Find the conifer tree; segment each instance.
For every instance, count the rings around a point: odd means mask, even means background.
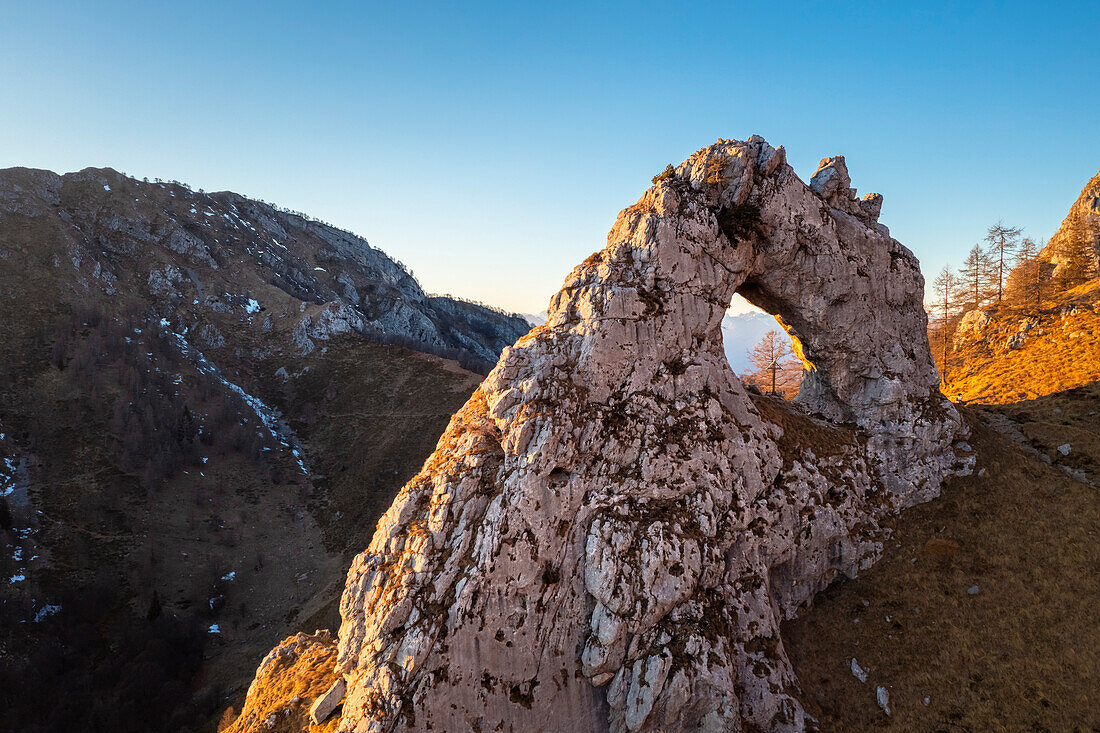
[[[1022,230],[1017,227],[1006,227],[1002,220],[995,225],[990,227],[987,231],[986,241],[991,244],[991,251],[996,267],[995,273],[996,287],[996,303],[1000,303],[1002,299],[1006,268],[1012,261],[1015,251],[1018,246],[1018,238]]]
[[[1016,254],[1016,263],[1014,287],[1015,291],[1013,301],[1030,312],[1036,314],[1040,314],[1043,285],[1044,262],[1038,257],[1044,246],[1030,238],[1024,238],[1021,242]]]
[[[965,310],[976,310],[986,303],[989,299],[992,276],[994,269],[990,253],[983,249],[980,244],[976,244],[970,251],[958,274],[959,284],[963,292]]]
[[[934,306],[940,310],[942,338],[942,379],[946,384],[949,374],[949,341],[952,330],[950,324],[957,314],[959,282],[955,274],[946,264],[936,279],[933,286],[936,297]]]

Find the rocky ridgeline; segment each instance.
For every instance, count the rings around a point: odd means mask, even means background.
[[[348,685],[338,730],[674,730],[803,729],[807,723],[778,626],[837,576],[867,568],[881,553],[880,518],[938,494],[942,478],[971,464],[959,415],[941,395],[927,340],[922,278],[915,257],[877,222],[881,196],[855,197],[842,157],[825,159],[808,187],[794,174],[783,152],[755,137],[711,145],[660,177],[636,204],[621,212],[604,248],[575,269],[550,304],[547,321],[506,350],[485,383],[454,417],[434,453],[385,514],[367,551],[355,558],[343,593],[337,669]],[[807,370],[796,407],[748,393],[724,360],[720,321],[736,292],[773,314],[790,330]]]
[[[1100,172],[1098,172],[1084,187],[1057,231],[1050,239],[1040,255],[1041,259],[1052,262],[1057,266],[1061,263],[1062,257],[1061,251],[1064,240],[1068,237],[1076,222],[1083,228],[1085,235],[1092,238],[1094,249],[1094,267],[1100,270]]]
[[[467,352],[479,361],[493,363],[501,350],[529,329],[524,319],[460,300],[428,296],[406,269],[353,234],[230,192],[205,194],[178,184],[141,182],[108,169],[88,169],[67,175],[15,167],[0,172],[0,223],[5,231],[37,229],[63,245],[54,248],[53,267],[74,269],[73,281],[84,294],[146,294],[164,314],[187,309],[196,321],[204,319],[202,345],[216,349],[227,343],[219,328],[233,327],[232,321],[258,321],[265,332],[284,331],[298,353],[309,353],[321,342],[341,333],[357,333],[439,353]],[[0,257],[11,257],[14,244],[0,239]],[[283,318],[285,307],[286,295],[300,310]]]

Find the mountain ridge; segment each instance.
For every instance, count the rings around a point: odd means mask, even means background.
[[[0,571],[7,580],[0,589],[0,728],[39,731],[70,729],[132,731],[198,729],[227,696],[241,695],[260,654],[289,633],[332,624],[345,566],[397,491],[427,457],[450,416],[476,388],[488,363],[530,327],[518,319],[491,308],[425,293],[404,268],[357,236],[231,193],[205,194],[178,184],[139,181],[102,168],[67,174],[21,168],[0,172],[0,517]]]
[[[86,168],[78,172],[61,175],[43,169],[11,168],[0,170],[0,210],[13,215],[41,214],[51,206],[65,213],[66,223],[78,231],[87,228],[72,245],[79,251],[83,240],[98,238],[123,249],[105,254],[139,255],[135,244],[148,245],[159,242],[179,256],[175,266],[204,266],[216,271],[220,268],[212,251],[232,270],[232,253],[249,259],[269,277],[269,285],[324,309],[298,324],[297,344],[308,351],[313,341],[347,329],[382,338],[402,338],[428,349],[467,351],[485,363],[528,328],[518,316],[465,301],[426,293],[405,268],[358,235],[232,192],[195,192],[184,184],[138,181],[109,168]],[[174,297],[183,274],[150,272],[148,287],[157,287]],[[66,210],[62,199],[65,189],[82,186],[84,209]],[[108,291],[121,273],[113,272],[108,262],[101,262],[90,255],[100,268],[94,275]],[[201,284],[192,272],[183,272],[201,294]],[[334,277],[324,265],[342,268]],[[74,265],[81,259],[89,254],[72,254]],[[116,240],[130,239],[129,248]]]

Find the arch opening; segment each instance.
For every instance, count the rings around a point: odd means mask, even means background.
[[[805,379],[811,378],[816,368],[807,350],[804,340],[800,338],[788,310],[775,306],[775,301],[764,296],[758,288],[742,284],[722,320],[722,335],[724,352],[732,369],[746,386],[762,393],[775,395],[790,401],[796,398]]]

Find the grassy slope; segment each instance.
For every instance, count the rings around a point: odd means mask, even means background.
[[[982,332],[980,338],[956,338],[949,381],[943,392],[954,399],[984,403],[1003,404],[1057,392],[1100,380],[1100,278],[1045,303],[1036,326],[1026,333],[1022,348],[1005,350],[1005,342],[1018,331],[1028,315],[1008,309],[992,310],[993,320]],[[932,350],[941,359],[941,350],[937,344]]]
[[[249,699],[239,714],[231,707],[225,711],[218,726],[219,733],[249,733],[259,727],[267,733],[333,733],[338,726],[340,716],[338,711],[319,725],[314,725],[309,713],[314,701],[326,692],[336,680],[335,666],[337,655],[337,644],[334,635],[323,632],[315,635],[300,634],[285,640],[273,653],[275,657],[270,663],[261,665],[257,672],[258,683],[255,688],[257,694]]]
[[[1094,605],[1100,596],[1100,506],[1096,488],[1072,479],[1058,464],[1085,470],[1093,482],[1099,482],[1100,384],[1006,408],[1003,413],[1026,418],[1022,430],[1040,452],[1054,457],[1053,465],[983,424],[983,412],[967,410],[979,466],[986,473],[949,480],[938,500],[906,510],[896,521],[882,560],[857,580],[835,584],[817,597],[814,607],[786,625],[783,634],[802,686],[804,702],[826,730],[1095,730],[1100,724],[1100,621]],[[889,718],[876,706],[875,687],[887,687],[893,714]],[[848,667],[853,656],[868,673],[868,683],[859,683]],[[1067,441],[1074,447],[1064,459],[1055,449]]]

